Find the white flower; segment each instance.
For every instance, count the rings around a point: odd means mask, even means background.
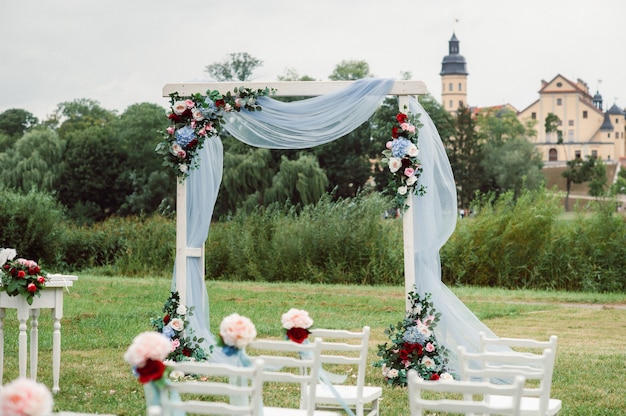
[[[431,336],[432,335],[432,331],[429,329],[427,325],[418,320],[416,325],[419,332],[425,336],[427,338]]]
[[[186,173],[188,170],[188,165],[186,164],[181,164],[179,165],[179,169],[182,173]]]
[[[173,318],[170,322],[169,324],[173,330],[180,332],[184,329],[184,322],[182,319],[178,318]]]
[[[399,373],[397,369],[393,369],[392,367],[387,373],[387,377],[390,378],[397,378]]]
[[[20,377],[5,385],[0,391],[0,414],[7,416],[43,416],[51,414],[53,407],[53,398],[51,393],[46,386],[24,377]]]
[[[427,368],[431,369],[435,368],[436,365],[434,361],[431,357],[427,356],[424,356],[421,361],[421,364],[425,366]]]
[[[308,329],[313,325],[313,320],[309,316],[308,311],[292,308],[281,316],[281,320],[283,327],[288,330],[294,328],[294,327]]]
[[[179,315],[186,315],[187,311],[187,309],[185,305],[179,305],[176,310],[176,313]]]
[[[204,115],[201,110],[196,108],[196,109],[193,110],[192,115],[192,116],[196,121],[200,121],[204,119]]]
[[[394,157],[393,157],[389,159],[388,165],[391,172],[394,173],[398,171],[402,166],[402,162],[400,158]]]
[[[146,331],[136,336],[126,352],[124,356],[125,361],[131,365],[131,366],[140,368],[144,366],[147,360],[162,361],[169,355],[171,348],[171,340],[160,332],[152,331]]]
[[[172,109],[176,115],[180,115],[187,110],[187,103],[184,101],[177,101],[173,104]]]
[[[408,178],[407,177],[406,184],[407,186],[411,186],[415,184],[417,180],[417,176],[415,175],[413,175]]]
[[[450,381],[454,380],[454,377],[450,374],[446,372],[445,372],[440,375],[440,380],[445,381]]]
[[[181,380],[185,377],[185,373],[183,371],[177,370],[172,370],[169,375],[170,379],[176,380],[177,381]]]
[[[0,266],[4,265],[7,261],[11,261],[12,260],[16,257],[17,253],[15,249],[8,248],[4,248],[0,250]]]
[[[415,144],[411,144],[408,148],[407,150],[407,154],[411,157],[417,157],[419,153],[419,150]]]
[[[234,347],[241,349],[253,341],[257,334],[255,327],[250,318],[234,313],[223,319],[220,325],[220,335],[224,343],[228,346]]]
[[[408,191],[408,190],[407,186],[401,186],[397,188],[397,193],[401,195],[405,195]]]

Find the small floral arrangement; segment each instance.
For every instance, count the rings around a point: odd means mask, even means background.
[[[391,133],[392,139],[386,143],[386,148],[383,152],[382,164],[387,164],[392,175],[389,180],[387,191],[394,195],[394,202],[397,207],[404,211],[408,206],[406,203],[408,196],[411,192],[417,195],[424,195],[427,189],[421,184],[417,184],[423,170],[419,159],[418,138],[418,130],[422,125],[419,120],[420,114],[414,116],[410,116],[404,113],[398,113]]]
[[[307,311],[293,308],[281,316],[281,322],[285,332],[286,338],[298,343],[303,343],[308,337],[310,333],[309,327],[310,329],[313,325],[313,321],[310,317]]]
[[[210,351],[208,352],[199,345],[204,342],[204,338],[197,338],[189,326],[189,317],[193,315],[193,311],[194,307],[187,308],[185,305],[181,305],[179,296],[177,292],[171,292],[170,296],[166,301],[163,308],[163,315],[152,318],[151,323],[154,329],[158,332],[166,336],[171,342],[171,349],[166,358],[173,361],[186,361],[190,360],[199,361],[207,361]]]
[[[186,97],[182,97],[176,92],[170,94],[170,111],[167,117],[171,124],[163,133],[163,138],[156,146],[156,152],[163,156],[163,165],[174,168],[179,178],[183,180],[188,176],[189,170],[199,167],[199,160],[195,157],[206,139],[219,135],[222,130],[223,119],[224,113],[244,109],[248,111],[261,111],[261,107],[256,104],[257,98],[261,96],[266,96],[274,92],[268,88],[254,90],[242,87],[222,95],[218,90],[207,90],[206,97],[199,93]]]
[[[438,343],[433,330],[440,318],[441,314],[436,312],[434,307],[430,300],[431,294],[427,293],[422,299],[416,292],[409,292],[408,297],[411,302],[411,308],[407,313],[405,319],[395,326],[391,325],[385,331],[391,342],[378,346],[378,356],[382,358],[373,365],[382,368],[382,373],[387,383],[393,386],[407,386],[407,372],[411,369],[415,369],[424,380],[448,380],[454,378],[448,367],[448,350]]]
[[[35,296],[41,296],[40,290],[44,288],[46,283],[49,279],[46,272],[42,270],[35,261],[21,258],[15,259],[17,252],[13,249],[2,249],[0,252],[0,263],[1,267],[0,272],[0,291],[6,291],[9,296],[14,296],[21,295],[25,297],[29,305],[31,305]]]
[[[136,336],[124,355],[125,360],[132,368],[140,383],[144,384],[152,382],[160,383],[164,383],[167,378],[165,361],[171,351],[171,340],[164,335],[160,333],[152,331],[147,331]]]
[[[221,320],[218,345],[222,347],[225,354],[230,356],[237,354],[238,351],[242,350],[256,338],[257,334],[255,326],[249,318],[234,313]]]
[[[52,414],[53,404],[53,398],[51,393],[46,386],[28,378],[20,377],[0,388],[0,415],[5,416],[46,416]]]

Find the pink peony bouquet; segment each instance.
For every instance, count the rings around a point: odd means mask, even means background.
[[[171,351],[172,344],[169,338],[162,334],[154,331],[147,331],[136,336],[124,355],[125,361],[130,364],[138,377],[139,381],[143,384],[159,380],[163,377],[165,370],[165,365],[163,362]]]
[[[286,332],[286,337],[294,342],[301,343],[307,339],[310,333],[309,329],[313,325],[313,321],[310,317],[307,311],[293,308],[282,315],[281,319],[282,325]]]
[[[45,416],[51,414],[53,406],[53,398],[51,393],[48,388],[44,385],[27,378],[21,377],[5,385],[0,391],[0,415],[5,416]]]
[[[220,337],[221,345],[227,355],[233,355],[239,350],[243,349],[256,338],[257,333],[254,325],[250,319],[237,313],[233,313],[223,319],[220,325]]]

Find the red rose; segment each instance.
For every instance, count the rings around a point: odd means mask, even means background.
[[[144,367],[138,368],[136,370],[139,376],[139,383],[145,384],[151,381],[157,380],[161,378],[165,370],[165,366],[163,362],[155,360],[148,359]]]
[[[45,281],[45,277],[41,276],[39,276],[38,275],[37,280],[40,284],[43,284]]]
[[[9,270],[11,266],[7,263],[3,265],[3,267],[5,270]]]
[[[191,140],[187,146],[187,148],[191,148],[195,147],[198,143],[198,140],[197,139],[193,139],[192,142]]]
[[[19,270],[17,273],[17,277],[19,278],[23,278],[27,275],[26,274],[23,270]]]
[[[33,283],[29,283],[27,287],[27,290],[31,293],[35,293],[37,290],[37,286]]]
[[[397,138],[399,137],[399,131],[398,127],[393,127],[392,130],[392,138],[396,139]]]
[[[286,331],[286,334],[289,339],[297,343],[301,343],[308,338],[308,336],[310,333],[308,329],[295,327]]]
[[[190,350],[187,348],[183,348],[182,353],[184,356],[189,357],[191,356],[191,350]]]
[[[422,355],[423,348],[420,344],[416,343],[409,343],[405,342],[404,344],[404,348],[408,351],[409,354],[416,352],[417,352],[418,357]]]
[[[220,100],[216,100],[215,103],[216,107],[220,108],[225,106],[225,101],[222,99],[218,99]]]
[[[170,316],[169,315],[165,315],[163,319],[163,323],[166,325],[168,324],[170,320]]]
[[[171,121],[177,122],[179,118],[177,114],[173,113],[171,113],[168,115],[168,119],[173,120]]]
[[[396,117],[396,119],[398,122],[399,123],[404,123],[408,121],[408,117],[406,114],[402,113],[398,113]]]
[[[409,359],[410,351],[406,350],[407,349],[403,349],[399,351],[399,356],[402,361],[408,360]]]
[[[439,380],[440,378],[440,376],[438,374],[434,373],[433,375],[432,373],[430,380]]]

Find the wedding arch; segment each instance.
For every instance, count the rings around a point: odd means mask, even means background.
[[[404,212],[403,220],[405,292],[431,293],[433,303],[442,316],[436,330],[439,341],[453,352],[461,345],[472,352],[478,350],[480,331],[495,336],[441,281],[439,250],[451,235],[456,225],[457,209],[456,189],[452,171],[443,145],[433,122],[417,100],[417,96],[427,92],[425,84],[419,81],[399,81],[391,79],[368,78],[356,81],[306,82],[235,83],[231,82],[168,84],[163,87],[163,97],[176,93],[182,97],[197,94],[206,94],[206,90],[216,90],[224,94],[240,87],[255,89],[270,88],[276,90],[276,96],[304,96],[312,98],[286,103],[267,96],[257,98],[262,111],[233,111],[224,115],[224,129],[237,139],[251,146],[275,149],[300,149],[313,147],[339,139],[368,120],[388,95],[397,95],[400,111],[421,115],[422,126],[419,130],[419,151],[423,170],[420,180],[426,189],[426,194],[420,197],[411,194],[407,201],[409,208]],[[177,215],[176,258],[172,281],[172,291],[178,291],[181,304],[194,307],[196,312],[190,319],[190,325],[196,335],[204,338],[207,345],[215,345],[216,340],[210,329],[209,301],[204,278],[204,244],[207,239],[213,210],[222,178],[223,160],[223,149],[220,137],[216,136],[206,140],[197,155],[199,163],[177,187]],[[217,350],[212,356],[215,361],[229,361]]]

